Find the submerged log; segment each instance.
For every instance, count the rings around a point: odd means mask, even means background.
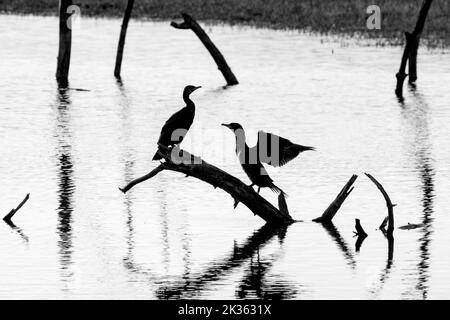
[[[27,194],[20,204],[14,209],[11,210],[3,219],[5,222],[11,225],[13,225],[11,220],[13,217],[21,208],[28,200],[30,196],[30,194]]]
[[[216,63],[219,69],[222,73],[228,85],[237,85],[238,81],[228,65],[224,57],[206,33],[198,23],[189,15],[185,13],[181,13],[184,20],[182,23],[171,22],[171,26],[177,29],[190,29],[195,33],[211,55]]]
[[[152,178],[162,171],[166,170],[178,172],[182,173],[188,176],[194,177],[221,189],[230,194],[233,199],[242,203],[248,207],[254,214],[259,216],[268,223],[280,225],[287,225],[293,223],[294,221],[287,211],[287,207],[285,203],[285,199],[278,199],[282,206],[278,209],[251,188],[238,179],[224,171],[204,161],[200,158],[192,155],[185,151],[177,148],[170,150],[160,150],[160,153],[163,157],[165,161],[156,168],[146,175],[132,181],[126,186],[120,189],[124,194],[136,185]],[[181,153],[183,161],[174,158],[174,155],[179,156]]]
[[[421,34],[422,34],[427,16],[433,0],[424,0],[419,15],[414,31],[411,33],[405,31],[405,38],[406,42],[400,66],[398,73],[396,74],[397,82],[395,93],[396,93],[397,97],[402,98],[403,96],[403,87],[404,81],[408,75],[406,73],[406,65],[409,59],[409,82],[412,83],[417,80],[417,56],[418,50]]]
[[[377,187],[382,194],[385,200],[387,208],[388,208],[388,224],[387,233],[388,237],[393,235],[394,227],[394,220],[393,207],[396,205],[393,205],[389,196],[382,185],[371,175],[367,173],[364,174],[377,186]]]
[[[119,40],[117,52],[116,59],[114,74],[115,78],[120,78],[121,76],[121,69],[124,49],[127,31],[128,26],[134,4],[134,0],[128,0],[127,5],[123,19]]]
[[[345,185],[338,195],[321,216],[313,220],[314,222],[329,223],[331,222],[333,218],[340,208],[346,199],[354,189],[353,185],[356,180],[358,176],[357,175],[353,175]]]
[[[72,0],[60,0],[59,11],[59,48],[57,61],[57,65],[56,78],[60,87],[67,87],[68,83],[69,70],[70,66],[71,52],[72,35],[72,31],[69,24],[69,20],[71,15],[70,8],[73,4]]]

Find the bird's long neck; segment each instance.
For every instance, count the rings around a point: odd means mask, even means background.
[[[239,129],[239,130],[234,131],[236,139],[236,153],[238,154],[245,155],[248,148],[247,144],[246,143],[246,137],[245,133],[243,129]]]
[[[195,104],[194,103],[190,98],[190,94],[185,92],[184,94],[183,92],[183,99],[186,104],[186,106],[191,108],[195,108]]]

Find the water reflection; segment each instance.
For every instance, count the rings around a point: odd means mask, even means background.
[[[395,241],[393,235],[389,235],[384,231],[382,231],[382,232],[386,238],[388,246],[387,258],[385,267],[384,268],[381,272],[378,281],[376,282],[376,286],[370,290],[370,291],[373,296],[372,298],[376,298],[382,290],[387,281],[389,277],[389,275],[393,266],[394,258],[394,245]]]
[[[169,270],[170,264],[170,254],[169,231],[169,226],[167,204],[167,198],[166,191],[167,185],[166,180],[163,176],[161,179],[161,187],[162,189],[157,192],[157,197],[160,204],[160,214],[159,214],[161,221],[161,226],[162,248],[162,252],[163,262],[166,272],[170,271]]]
[[[424,96],[415,85],[409,87],[412,94],[412,99],[406,103],[402,103],[402,115],[406,122],[412,133],[407,142],[411,149],[412,154],[416,163],[415,166],[418,171],[421,184],[422,222],[421,236],[419,239],[419,254],[420,258],[417,266],[418,274],[418,281],[415,287],[423,299],[427,299],[429,286],[429,270],[430,248],[433,229],[433,221],[434,181],[435,171],[432,164],[433,162],[431,140],[429,130],[429,107]]]
[[[118,101],[121,108],[122,134],[123,134],[121,138],[124,149],[123,150],[122,157],[124,182],[130,181],[135,177],[134,167],[135,161],[132,155],[135,155],[135,151],[132,147],[131,135],[132,125],[131,116],[132,100],[129,95],[124,82],[122,78],[116,78],[116,84],[119,91]],[[124,266],[131,276],[141,276],[140,281],[152,284],[156,281],[157,277],[152,272],[152,271],[139,265],[136,261],[134,253],[136,244],[135,239],[135,235],[136,233],[134,225],[133,204],[132,192],[131,192],[124,195],[124,211],[126,219],[126,255],[123,259]],[[136,279],[131,279],[133,283]]]
[[[122,79],[119,76],[116,80],[116,84],[119,91],[118,101],[121,108],[122,132],[124,133],[122,137],[124,141],[123,144],[125,147],[122,157],[122,161],[124,164],[123,172],[124,176],[124,181],[129,181],[133,178],[134,172],[133,170],[134,162],[131,158],[133,151],[129,149],[129,142],[131,125],[130,120],[130,106],[131,102],[127,94],[125,86]],[[123,260],[126,268],[132,271],[136,269],[134,265],[133,251],[135,244],[134,237],[135,233],[133,221],[131,192],[124,195],[124,203],[126,222],[126,235],[127,253]]]
[[[261,299],[270,299],[274,300],[291,299],[297,295],[297,291],[293,284],[283,279],[282,275],[273,275],[267,276],[270,270],[279,258],[279,254],[276,254],[261,261],[259,250],[250,258],[249,266],[246,270],[236,293],[236,296],[241,299],[252,299],[256,298]]]
[[[336,227],[332,222],[328,222],[330,223],[322,223],[322,225],[337,245],[343,255],[344,259],[346,260],[348,265],[353,269],[355,269],[356,265],[356,261],[355,261],[353,252],[352,251],[349,246]]]
[[[72,137],[70,110],[71,104],[69,90],[59,87],[57,96],[56,123],[55,136],[57,140],[56,154],[58,162],[57,166],[58,186],[58,201],[59,205],[57,210],[58,216],[57,233],[59,237],[58,244],[59,250],[61,275],[63,283],[70,283],[73,274],[69,268],[72,264],[73,244],[72,233],[73,196],[75,189],[73,174],[72,151],[72,145],[71,141]],[[62,290],[68,290],[67,286]]]
[[[11,221],[5,221],[5,222],[13,231],[17,232],[22,239],[23,239],[25,243],[27,243],[29,242],[29,238],[28,237],[23,231],[20,227],[18,227]]]
[[[159,287],[156,292],[156,296],[160,299],[180,299],[193,298],[199,295],[203,291],[207,290],[212,283],[219,280],[228,275],[231,271],[240,266],[253,256],[257,251],[271,240],[277,234],[286,232],[286,228],[275,228],[269,225],[264,225],[247,239],[243,245],[234,247],[230,256],[218,261],[213,261],[203,272],[191,275],[187,277],[183,277],[173,283]],[[286,295],[295,292],[289,285]],[[278,291],[278,295],[284,294],[281,286]]]

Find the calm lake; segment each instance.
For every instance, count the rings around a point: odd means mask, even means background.
[[[112,74],[121,20],[83,18],[78,28],[74,29],[70,87],[88,90],[59,92],[54,78],[58,40],[58,18],[0,15],[0,211],[2,218],[30,192],[30,199],[14,218],[15,228],[0,221],[0,298],[79,299],[165,299],[188,298],[217,299],[254,298],[311,299],[438,299],[450,297],[450,146],[450,89],[450,52],[419,50],[419,79],[415,91],[405,85],[405,100],[401,104],[394,95],[395,76],[403,49],[399,47],[377,47],[318,36],[245,27],[213,26],[205,28],[230,64],[241,85],[224,89],[225,81],[206,50],[191,31],[175,30],[166,22],[131,21],[122,72],[123,84],[117,83]],[[172,172],[163,172],[124,195],[117,188],[150,171],[159,164],[151,161],[162,124],[170,115],[185,105],[180,97],[185,84],[202,85],[191,97],[197,105],[195,122],[182,147],[249,183],[234,153],[235,140],[231,132],[219,124],[239,121],[246,130],[250,147],[255,143],[260,128],[317,148],[316,152],[306,152],[282,168],[267,167],[271,177],[286,193],[291,216],[301,221],[284,230],[268,230],[261,219],[241,204],[233,211],[233,199],[226,193],[203,182]],[[422,225],[414,230],[395,229],[393,258],[388,259],[388,242],[377,228],[387,213],[384,198],[363,172],[370,172],[383,184],[395,204],[396,228],[410,223]],[[334,228],[326,229],[310,220],[321,215],[353,173],[359,175],[354,190],[334,219]],[[368,235],[360,250],[355,251],[354,218],[359,218]],[[260,194],[276,204],[276,195],[264,188]]]

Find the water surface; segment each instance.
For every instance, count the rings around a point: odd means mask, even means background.
[[[57,48],[57,18],[0,16],[0,176],[1,212],[5,214],[31,192],[31,199],[14,218],[15,228],[0,222],[0,298],[113,298],[161,299],[178,298],[390,299],[447,299],[450,293],[449,249],[450,235],[449,165],[450,77],[449,54],[421,50],[419,60],[419,81],[416,89],[405,87],[405,101],[400,104],[393,92],[402,48],[360,46],[298,33],[223,26],[205,28],[226,57],[241,84],[224,90],[224,81],[206,50],[191,32],[172,29],[166,22],[132,22],[129,29],[121,84],[112,77],[120,21],[112,19],[83,19],[80,28],[74,32],[70,87],[90,91],[59,91],[54,80]],[[302,144],[315,146],[318,151],[307,153],[280,169],[267,168],[272,179],[289,194],[288,203],[293,218],[304,221],[283,230],[270,230],[242,204],[234,211],[231,196],[202,182],[173,172],[164,172],[124,195],[117,188],[157,166],[151,160],[162,123],[183,105],[180,94],[187,83],[204,86],[192,96],[197,106],[196,121],[182,146],[248,183],[234,154],[234,137],[220,122],[241,122],[252,145],[260,128],[276,133]],[[377,229],[387,212],[383,197],[363,173],[369,172],[382,182],[394,202],[397,227],[409,223],[424,224],[416,230],[396,230],[392,247]],[[321,214],[353,173],[360,175],[354,190],[328,229],[309,221]],[[353,236],[354,218],[359,218],[369,235],[357,253]],[[276,202],[270,190],[262,190],[262,195]]]

